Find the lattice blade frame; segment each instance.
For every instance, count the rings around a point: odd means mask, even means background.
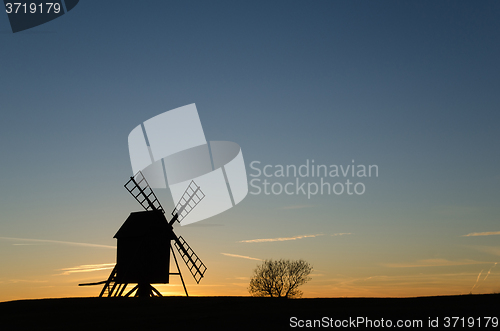
[[[205,271],[206,273],[207,268],[201,260],[191,248],[184,239],[180,236],[179,238],[175,237],[175,242],[174,244],[196,282],[199,283],[204,276]]]
[[[174,218],[176,220],[180,223],[196,206],[205,196],[198,185],[193,181],[191,181],[187,188],[179,200],[179,201],[174,209],[171,214]]]
[[[140,171],[130,178],[130,179],[124,186],[127,190],[141,205],[146,211],[158,210],[164,213],[165,212],[159,201],[141,171]]]

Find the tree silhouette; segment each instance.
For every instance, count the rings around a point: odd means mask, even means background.
[[[266,260],[255,269],[248,289],[251,295],[260,297],[264,296],[275,297],[296,298],[302,296],[302,292],[297,288],[311,279],[309,275],[313,268],[310,264],[303,260],[296,260],[294,261],[281,259],[276,261],[270,260]]]

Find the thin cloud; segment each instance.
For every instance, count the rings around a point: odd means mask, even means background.
[[[453,261],[448,260],[444,259],[426,259],[424,260],[420,260],[416,262],[412,263],[395,263],[383,264],[384,266],[392,268],[403,268],[426,267],[432,267],[453,266],[467,265],[478,264],[489,264],[494,262],[489,262],[469,260]]]
[[[471,294],[472,292],[472,291],[476,286],[478,283],[480,279],[480,277],[484,269],[482,270],[481,270],[477,277],[476,281],[470,291]]]
[[[490,274],[492,269],[499,263],[497,262],[496,261],[492,267],[491,267],[487,273],[487,274],[483,280],[483,282],[487,279]]]
[[[310,235],[300,235],[292,237],[285,237],[269,238],[259,239],[243,240],[238,242],[245,243],[251,243],[272,242],[278,242],[296,240],[307,238],[313,238],[321,236],[323,236],[326,234],[314,234]],[[351,233],[336,233],[329,236],[336,236],[349,235],[353,233]]]
[[[101,248],[116,249],[116,247],[114,246],[96,244],[84,243],[73,242],[61,241],[54,240],[34,239],[19,238],[5,237],[0,237],[0,239],[7,240],[20,241],[38,243],[61,244],[65,245],[78,246],[88,247]],[[15,245],[20,245],[18,244],[12,244]]]
[[[63,273],[58,275],[69,275],[73,273],[90,272],[112,269],[115,265],[115,263],[103,263],[105,264],[100,264],[82,265],[74,267],[60,269],[58,270],[63,271]]]
[[[252,260],[263,261],[262,259],[250,257],[248,256],[239,255],[227,253],[220,253],[223,255],[233,257],[248,259]]]
[[[319,236],[323,236],[323,234],[316,234],[312,235],[300,235],[292,237],[284,237],[274,238],[260,239],[256,239],[239,241],[239,242],[246,243],[250,243],[269,242],[288,241],[292,240],[296,240],[306,238],[313,238]]]
[[[491,232],[475,232],[464,235],[461,236],[463,237],[480,236],[500,235],[500,231],[495,231]]]

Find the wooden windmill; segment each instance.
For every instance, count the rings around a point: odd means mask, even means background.
[[[176,235],[173,230],[173,225],[176,221],[181,222],[204,197],[203,193],[193,180],[191,182],[172,212],[172,218],[168,222],[163,208],[142,173],[138,171],[124,186],[141,205],[146,211],[132,212],[125,222],[114,236],[117,240],[117,262],[108,279],[97,283],[79,284],[83,285],[95,285],[104,284],[99,297],[134,296],[145,297],[162,296],[160,292],[151,285],[154,284],[168,284],[170,275],[179,275],[181,279],[186,295],[188,294],[179,266],[172,242],[198,284],[207,268],[183,238]],[[172,254],[178,272],[170,273],[170,254]],[[136,284],[130,290],[126,287],[132,284]]]

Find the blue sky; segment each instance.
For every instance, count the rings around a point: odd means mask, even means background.
[[[366,193],[361,196],[281,196],[249,195],[238,207],[204,222],[206,226],[179,228],[210,269],[202,293],[247,295],[244,285],[258,261],[231,257],[222,253],[259,258],[304,258],[313,262],[317,275],[304,291],[306,296],[420,295],[468,292],[481,270],[487,271],[500,257],[499,235],[461,237],[474,232],[487,233],[500,231],[498,197],[500,73],[500,5],[494,1],[237,1],[144,1],[81,1],[71,12],[47,24],[13,35],[6,15],[0,15],[0,73],[1,149],[0,237],[50,240],[115,246],[113,236],[130,211],[139,208],[122,186],[131,174],[127,143],[128,133],[138,124],[162,112],[195,102],[208,140],[229,140],[240,144],[247,167],[254,159],[266,164],[301,164],[314,159],[317,164],[378,164],[380,177],[366,179]],[[41,247],[16,245],[22,242],[4,239],[0,241],[0,263],[10,267],[0,272],[0,286],[25,278],[51,284],[53,292],[38,292],[40,296],[93,295],[74,286],[78,279],[55,281],[49,275],[60,269],[82,265],[114,262],[114,250],[44,243]],[[355,280],[381,277],[401,286],[366,287]],[[303,235],[319,235],[284,242],[244,243],[239,241],[263,238],[295,237]],[[499,274],[493,271],[480,289],[491,291],[500,290]],[[29,296],[27,288],[19,284],[4,300]],[[84,273],[90,281],[104,279],[109,271]],[[436,267],[393,267],[396,263],[417,265],[427,260]],[[450,284],[449,289],[439,289],[437,281]],[[169,192],[158,192],[167,205]],[[225,291],[206,290],[211,286]]]

